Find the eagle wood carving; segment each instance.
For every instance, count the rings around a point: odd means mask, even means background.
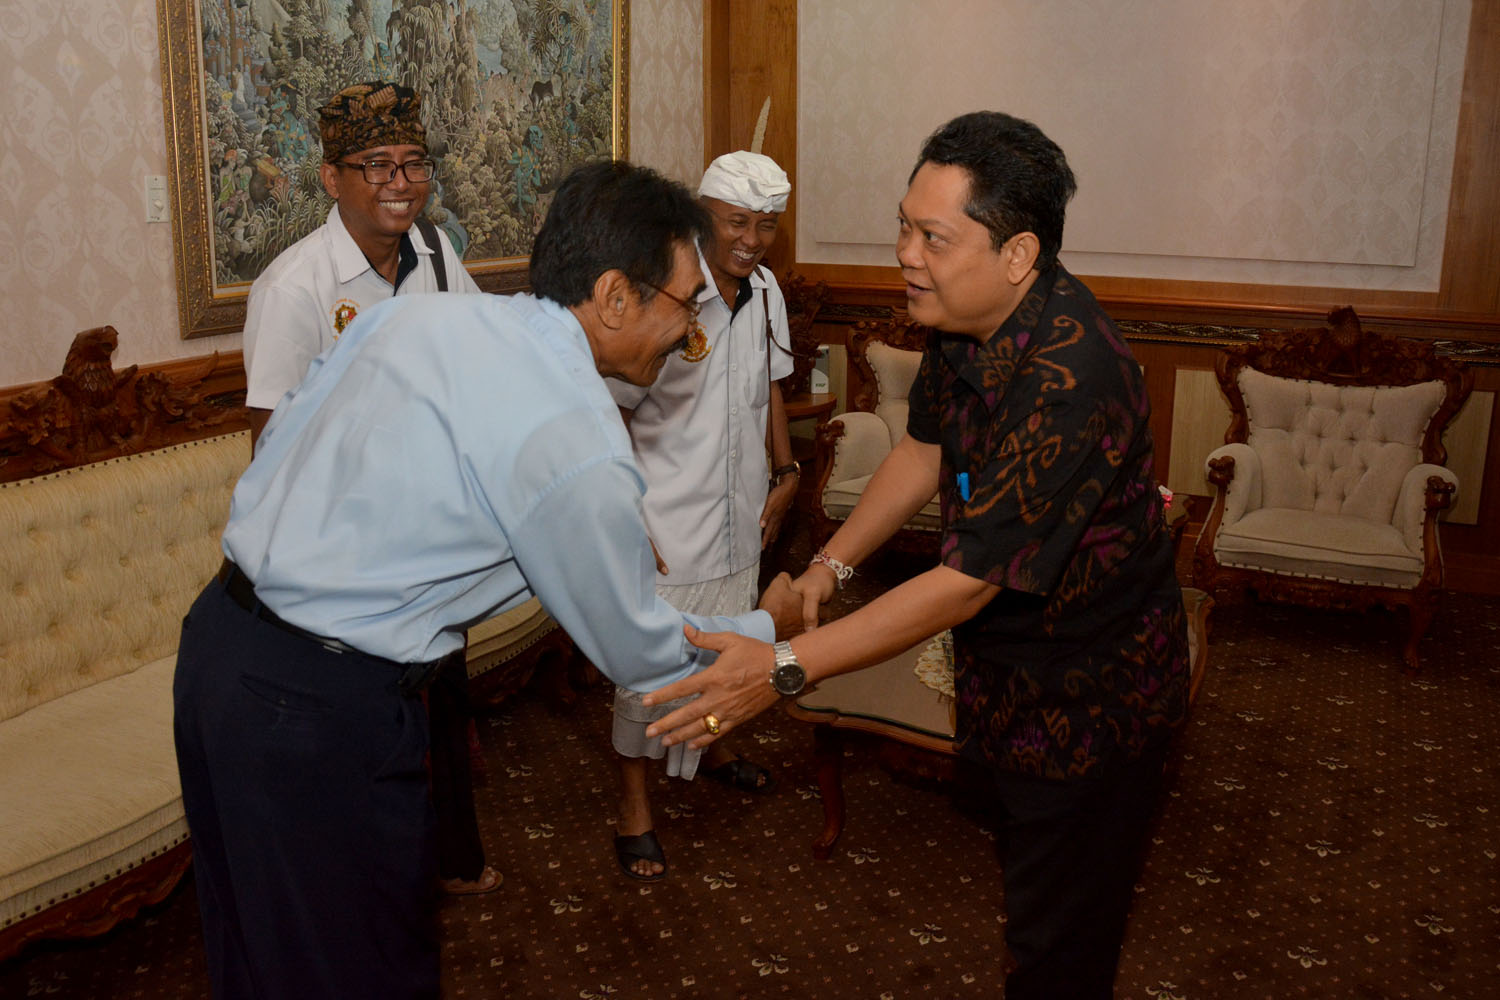
[[[0,479],[14,479],[12,465],[18,462],[26,476],[154,448],[165,442],[164,428],[170,423],[186,420],[192,427],[220,423],[231,414],[204,403],[193,388],[215,369],[217,353],[190,371],[176,372],[171,380],[159,372],[140,373],[137,365],[115,371],[111,358],[118,345],[118,332],[109,325],[80,332],[72,342],[60,374],[45,385],[12,398],[4,432],[0,436]]]

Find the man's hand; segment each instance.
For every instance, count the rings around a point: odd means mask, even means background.
[[[799,595],[801,612],[804,630],[811,631],[819,626],[819,608],[831,599],[837,589],[837,578],[829,567],[819,565],[812,565],[799,577],[790,583],[790,589]]]
[[[647,727],[647,737],[661,736],[664,747],[686,742],[692,748],[701,749],[777,702],[780,697],[770,685],[770,673],[775,661],[771,645],[731,632],[707,633],[685,625],[686,638],[699,648],[717,651],[720,655],[713,665],[698,673],[646,695],[643,703],[652,706],[687,696],[700,696]],[[717,719],[719,733],[709,733],[706,720],[711,715]]]
[[[765,590],[758,607],[770,613],[775,623],[775,635],[778,640],[786,639],[801,633],[804,628],[804,597],[793,590],[789,574],[782,572],[775,577]]]
[[[650,545],[656,565],[657,572],[661,575],[665,576],[669,574],[668,568],[658,551],[653,540],[648,537],[648,542]]]
[[[759,523],[762,530],[762,550],[771,547],[778,535],[786,515],[795,498],[799,481],[797,476],[793,475],[783,479],[769,491]]]

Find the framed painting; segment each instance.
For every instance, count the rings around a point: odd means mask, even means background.
[[[394,79],[420,92],[430,151],[439,164],[426,214],[454,244],[482,289],[504,293],[525,288],[530,245],[560,179],[579,162],[628,156],[628,0],[159,0],[159,27],[181,331],[184,339],[242,330],[249,284],[281,251],[323,223],[332,204],[319,181],[318,109],[340,88],[363,80]]]

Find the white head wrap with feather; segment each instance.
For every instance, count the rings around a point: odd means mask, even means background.
[[[785,210],[791,188],[786,172],[771,158],[762,154],[745,151],[739,151],[718,156],[709,166],[703,176],[698,193],[700,197],[711,197],[756,212],[779,213]]]

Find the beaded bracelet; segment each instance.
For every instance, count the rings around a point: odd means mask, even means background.
[[[854,568],[833,557],[824,549],[819,549],[810,561],[810,565],[823,565],[835,573],[838,589],[843,589],[845,582],[854,575]]]

